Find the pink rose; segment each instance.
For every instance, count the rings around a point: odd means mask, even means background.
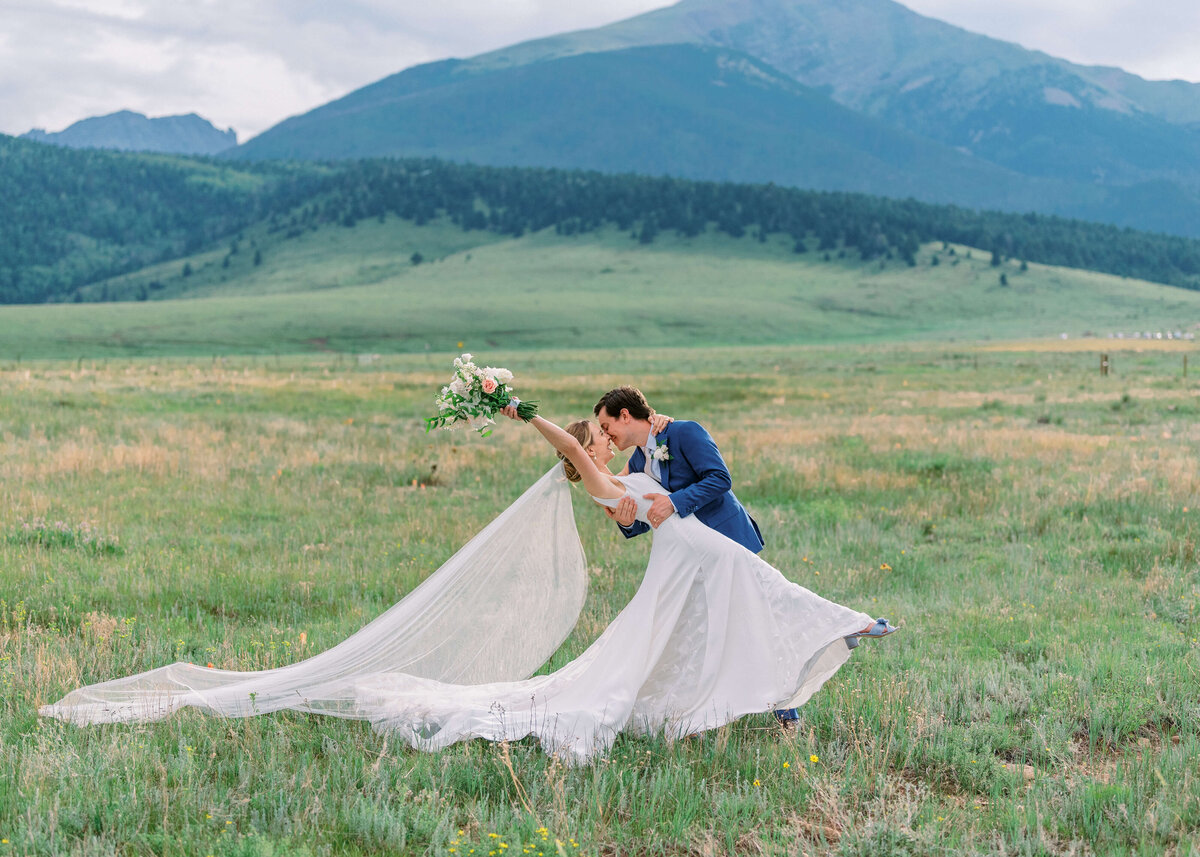
[[[482,381],[482,389],[485,394],[490,394],[495,392],[498,387],[498,383],[492,378],[484,378]]]

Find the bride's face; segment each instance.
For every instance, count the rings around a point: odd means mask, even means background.
[[[615,454],[612,449],[610,439],[597,423],[589,423],[592,439],[591,444],[588,451],[593,454],[596,464],[600,467],[605,467]]]

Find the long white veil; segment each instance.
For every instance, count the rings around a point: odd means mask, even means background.
[[[571,632],[582,608],[587,588],[586,564],[573,517],[569,486],[560,463],[550,470],[508,508],[400,602],[345,641],[309,659],[282,668],[250,672],[207,669],[183,661],[124,678],[79,688],[52,705],[43,706],[39,713],[79,724],[155,720],[187,705],[225,716],[246,716],[287,708],[353,718],[362,717],[354,686],[363,676],[399,673],[456,684],[475,684],[526,678],[542,665]]]

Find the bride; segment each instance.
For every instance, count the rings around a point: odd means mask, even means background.
[[[362,719],[422,750],[434,750],[474,737],[497,741],[536,736],[546,750],[579,762],[606,750],[620,732],[678,737],[712,729],[744,715],[801,705],[847,660],[860,635],[880,632],[868,615],[830,602],[791,582],[755,554],[692,517],[671,516],[656,529],[644,578],[635,595],[597,640],[578,657],[553,673],[528,678],[568,636],[582,608],[587,572],[572,515],[567,481],[579,481],[594,501],[613,509],[628,495],[638,504],[637,518],[645,523],[649,502],[641,496],[661,487],[644,473],[614,476],[604,467],[614,455],[598,425],[582,420],[565,429],[537,416],[530,423],[555,447],[562,461],[416,589],[360,632],[321,654],[284,668],[253,672],[215,671],[184,662],[76,690],[39,712],[78,724],[154,720],[188,705],[230,717],[289,709]]]

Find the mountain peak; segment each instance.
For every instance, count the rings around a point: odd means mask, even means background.
[[[1037,66],[1064,70],[1093,89],[1088,101],[1100,109],[1137,110],[1175,124],[1200,123],[1200,84],[1148,81],[1119,69],[1083,66],[927,17],[889,0],[682,0],[674,5],[603,26],[522,43],[475,57],[467,62],[478,70],[511,66],[574,54],[685,42],[728,47],[757,58],[806,85],[826,89],[843,105],[888,119],[911,109],[910,99],[901,97],[938,79],[946,99],[975,104],[1003,77]]]
[[[48,133],[42,129],[34,129],[21,136],[34,141],[75,148],[93,148],[198,155],[212,155],[237,145],[236,133],[232,128],[222,131],[195,113],[153,118],[132,110],[124,109],[105,115],[79,120],[60,132]]]
[[[1149,82],[1119,70],[1081,66],[921,15],[892,0],[683,0],[670,6],[598,28],[536,40],[467,59],[410,68],[275,127],[232,153],[236,157],[340,158],[408,154],[496,164],[575,167],[864,191],[994,208],[1043,211],[1177,233],[1195,231],[1187,220],[1200,202],[1200,85]],[[1167,196],[1179,204],[1157,207],[1147,201]]]

